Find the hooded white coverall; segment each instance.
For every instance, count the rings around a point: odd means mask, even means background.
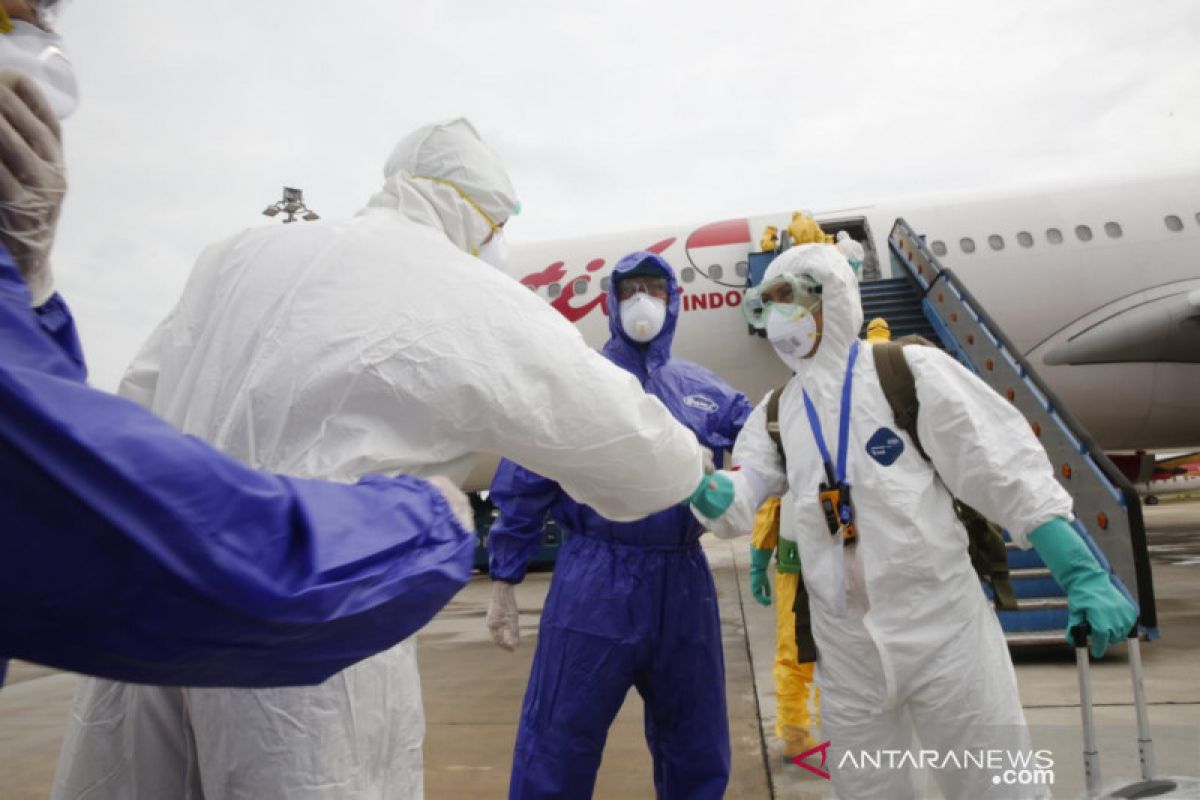
[[[461,483],[478,453],[504,454],[559,482],[567,492],[611,519],[633,520],[687,499],[703,475],[703,453],[693,434],[631,376],[586,346],[577,330],[529,290],[471,255],[517,203],[504,168],[464,119],[419,130],[399,143],[385,167],[385,187],[350,221],[257,228],[215,245],[200,257],[178,306],[157,329],[127,373],[122,390],[177,426],[253,466],[290,475],[352,481],[367,473],[444,474]],[[77,693],[54,790],[55,798],[346,798],[421,798],[424,721],[414,645],[411,639],[312,687],[249,690],[147,687],[85,678]]]
[[[733,452],[735,499],[726,514],[708,523],[716,534],[731,537],[752,529],[754,511],[767,495],[786,495],[793,500],[803,577],[810,596],[824,737],[831,741],[827,763],[838,797],[900,799],[921,796],[912,766],[920,748],[939,752],[933,774],[946,798],[1041,797],[1041,788],[995,785],[990,769],[955,769],[966,751],[1031,752],[1013,666],[998,622],[969,560],[967,535],[952,509],[951,493],[1008,529],[1017,545],[1028,548],[1028,533],[1056,516],[1069,518],[1073,501],[1053,477],[1051,465],[1026,420],[1012,405],[945,353],[930,347],[905,347],[919,397],[918,433],[932,463],[925,461],[905,432],[898,429],[878,378],[868,343],[863,342],[854,368],[846,466],[858,530],[858,544],[844,547],[830,532],[818,503],[818,487],[826,476],[804,405],[802,389],[806,389],[816,409],[831,458],[836,464],[842,387],[850,349],[864,320],[857,283],[847,262],[833,246],[809,245],[789,249],[769,266],[764,279],[805,272],[822,285],[823,334],[811,359],[784,358],[796,374],[781,397],[779,416],[788,470],[784,474],[776,446],[765,430],[765,401],[749,416]],[[910,751],[910,761],[887,751]],[[903,443],[899,455],[889,432]]]

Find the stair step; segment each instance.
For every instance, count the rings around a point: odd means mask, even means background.
[[[1045,567],[1044,563],[1036,551],[1031,548],[1026,550],[1021,550],[1010,544],[1007,553],[1007,560],[1010,570],[1013,570]]]
[[[913,291],[912,284],[908,279],[903,277],[879,280],[860,282],[860,294],[873,294],[881,291],[894,290],[898,288],[903,288],[909,291]]]
[[[922,305],[907,298],[885,298],[877,301],[864,301],[861,305],[865,311],[895,313],[914,313],[923,314]]]
[[[903,327],[899,328],[891,328],[892,339],[896,339],[915,334],[931,342],[936,346],[940,347],[940,343],[936,333],[932,328],[925,327],[919,328],[912,328]]]
[[[890,330],[902,327],[914,328],[919,327],[930,327],[930,323],[923,314],[907,312],[901,313],[892,312],[884,313],[878,313],[864,308],[864,320],[868,322],[877,317],[882,317],[888,324]]]
[[[1023,601],[1033,601],[1043,599],[1060,599],[1066,596],[1064,592],[1047,570],[1043,576],[1042,570],[1011,570],[1010,577],[1013,592],[1019,603]],[[986,584],[982,584],[985,593],[991,598],[992,592]],[[1022,574],[1024,572],[1031,574]]]
[[[1064,631],[1060,629],[1049,629],[1038,631],[1030,631],[1010,632],[1005,635],[1007,643],[1010,647],[1050,646],[1055,645],[1069,646],[1064,637]]]
[[[1020,633],[1050,630],[1065,630],[1068,619],[1067,601],[1065,597],[1056,598],[1018,598],[1018,611],[998,611],[997,615],[1005,633]]]
[[[1018,599],[1018,611],[1009,613],[1020,613],[1030,611],[1039,611],[1055,609],[1067,609],[1068,605],[1066,597],[1045,597]]]
[[[860,293],[861,301],[865,303],[880,302],[888,300],[896,301],[901,299],[909,302],[920,303],[922,299],[922,295],[914,291],[908,287],[898,287],[870,293]]]
[[[875,298],[862,298],[861,304],[864,309],[882,309],[886,308],[905,309],[910,309],[914,311],[919,311],[922,306],[919,300],[906,295],[886,295]]]
[[[903,283],[890,283],[887,285],[878,285],[869,289],[859,289],[858,294],[861,297],[877,297],[881,295],[904,295],[914,297],[920,296],[920,292],[910,286],[907,281]]]

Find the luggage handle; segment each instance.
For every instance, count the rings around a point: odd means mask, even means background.
[[[1085,620],[1071,627],[1070,632],[1076,655],[1084,744],[1083,755],[1087,797],[1095,797],[1100,785],[1100,768],[1098,750],[1096,744],[1090,683],[1088,641],[1092,626]]]
[[[1110,796],[1116,798],[1149,798],[1173,791],[1178,787],[1175,781],[1153,779],[1154,767],[1153,745],[1149,727],[1144,691],[1138,626],[1136,622],[1127,637],[1138,732],[1138,747],[1141,766],[1142,780],[1113,792]],[[1092,629],[1086,619],[1070,628],[1070,637],[1075,648],[1080,691],[1080,701],[1083,726],[1085,782],[1088,797],[1095,797],[1100,785],[1100,770],[1098,749],[1096,744],[1089,671],[1088,639]]]

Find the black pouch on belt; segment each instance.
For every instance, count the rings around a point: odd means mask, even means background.
[[[797,662],[802,663],[816,662],[817,658],[817,647],[812,632],[811,615],[809,605],[809,599],[802,575],[799,575],[793,609],[795,616],[795,628],[797,652]]]

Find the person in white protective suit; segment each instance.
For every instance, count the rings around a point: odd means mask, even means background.
[[[473,256],[493,243],[518,202],[502,165],[466,119],[423,127],[400,141],[386,163],[384,187],[353,220],[251,229],[215,245],[202,255],[177,306],[151,337],[126,374],[121,390],[183,429],[254,466],[291,475],[352,481],[367,473],[442,474],[462,482],[478,453],[503,454],[558,482],[570,495],[612,519],[632,520],[687,500],[703,477],[705,460],[697,438],[629,375],[588,347],[576,329],[525,287]],[[414,644],[410,639],[313,687],[248,690],[159,688],[85,679],[77,693],[54,790],[55,798],[421,798],[423,715]]]
[[[851,238],[847,231],[841,230],[836,233],[836,247],[848,261],[853,270],[856,278],[859,274],[865,258],[865,250],[863,245]]]
[[[809,245],[790,249],[770,264],[759,290],[747,291],[747,317],[764,328],[779,357],[796,373],[781,394],[778,418],[787,468],[765,426],[766,400],[750,415],[734,448],[735,471],[716,471],[709,482],[728,485],[727,497],[699,514],[717,535],[734,536],[751,530],[755,511],[767,495],[787,495],[793,501],[803,579],[809,593],[824,737],[831,742],[826,761],[838,797],[899,799],[924,796],[911,763],[921,748],[939,753],[933,773],[945,798],[1037,796],[1040,790],[992,782],[996,774],[964,758],[965,751],[1030,752],[1030,740],[1004,635],[968,557],[967,536],[952,507],[951,493],[1006,528],[1021,548],[1033,543],[1067,593],[1073,620],[1085,616],[1099,634],[1099,652],[1105,643],[1124,639],[1137,614],[1067,522],[1073,506],[1027,422],[1014,407],[948,355],[932,347],[905,347],[919,399],[918,435],[931,461],[926,461],[906,433],[897,429],[868,345],[855,339],[864,319],[857,284],[847,260],[833,246]],[[835,519],[827,519],[818,496],[823,483],[851,488],[850,501],[833,503]],[[909,761],[885,751],[910,753]]]

